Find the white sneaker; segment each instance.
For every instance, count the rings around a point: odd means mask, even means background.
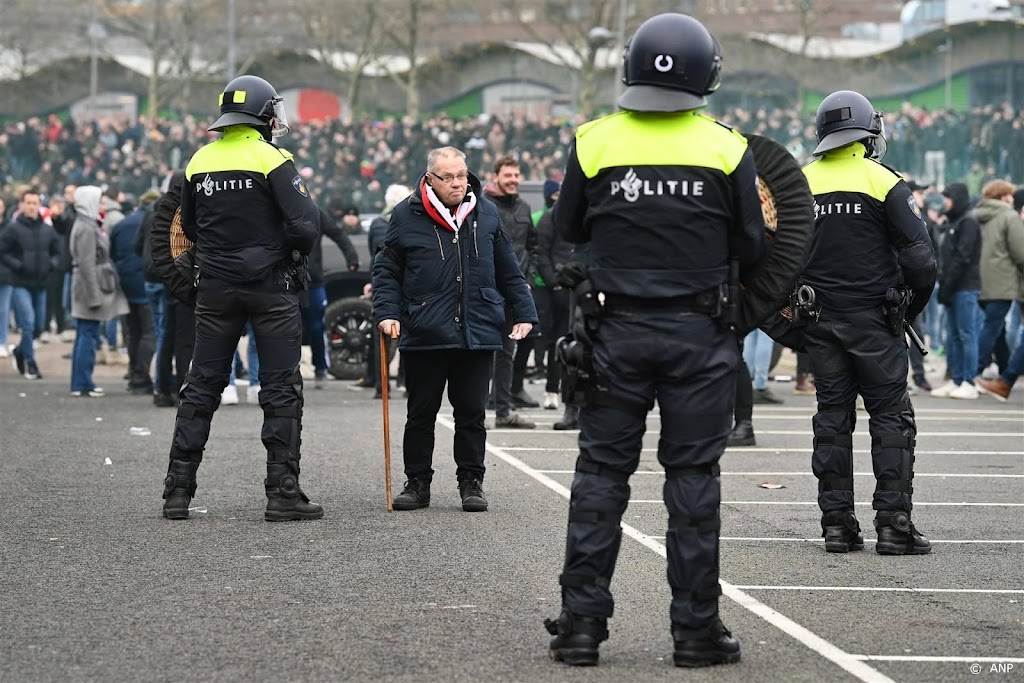
[[[948,381],[947,383],[936,388],[931,391],[930,396],[938,398],[949,398],[951,393],[958,388],[958,385],[952,381]]]
[[[257,405],[259,404],[259,393],[261,388],[262,387],[258,384],[247,386],[247,403]]]
[[[559,406],[559,397],[558,393],[552,392],[546,392],[543,407],[550,410],[557,410]]]
[[[985,368],[981,375],[982,378],[988,380],[993,380],[1000,376],[999,372],[999,368],[997,364],[993,362],[989,366]]]
[[[10,354],[6,346],[7,345],[0,345],[0,358],[8,358]]]
[[[968,381],[964,381],[956,388],[949,393],[949,398],[965,400],[976,400],[979,396],[979,392],[973,383]]]
[[[228,384],[223,391],[221,399],[221,405],[235,405],[239,404],[239,399],[236,386]]]

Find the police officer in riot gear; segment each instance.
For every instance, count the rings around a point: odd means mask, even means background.
[[[815,199],[815,229],[800,283],[806,322],[804,338],[815,372],[818,411],[813,419],[813,470],[818,480],[823,535],[828,553],[863,549],[863,538],[854,511],[853,444],[857,394],[862,395],[869,419],[873,468],[877,480],[873,497],[878,553],[888,555],[925,554],[931,546],[910,521],[916,423],[907,385],[908,359],[905,328],[925,307],[936,279],[936,259],[919,208],[906,181],[878,161],[886,151],[882,117],[862,94],[842,90],[826,97],[817,110],[816,126],[819,143],[813,153],[817,158],[803,169]]]
[[[300,296],[309,279],[304,260],[319,235],[318,210],[295,168],[291,154],[271,143],[289,130],[281,98],[267,81],[247,74],[230,81],[221,95],[220,116],[209,130],[224,132],[222,138],[198,150],[187,166],[182,192],[181,220],[184,233],[197,247],[196,342],[191,367],[182,386],[164,492],[164,517],[185,520],[196,489],[196,475],[209,434],[212,418],[229,377],[233,353],[247,320],[251,322],[257,342],[260,364],[260,403],[264,413],[262,440],[267,452],[266,521],[320,519],[324,510],[307,498],[298,484],[303,387],[299,368],[301,344]]]
[[[621,542],[620,521],[630,498],[629,479],[638,466],[647,415],[657,401],[662,414],[658,459],[666,471],[664,497],[669,514],[667,538],[668,579],[673,593],[670,616],[676,666],[702,666],[740,661],[740,646],[719,619],[719,465],[731,428],[740,343],[727,321],[731,262],[748,269],[763,255],[765,227],[755,183],[756,167],[745,137],[698,111],[719,85],[720,45],[699,21],[682,14],[661,14],[642,23],[624,53],[625,90],[618,102],[622,111],[579,127],[554,213],[555,228],[571,243],[590,243],[589,285],[598,303],[586,313],[592,368],[600,386],[583,391],[591,397],[579,414],[579,453],[569,509],[560,616],[547,622],[552,658],[573,665],[596,665],[599,643],[608,637],[607,620],[614,613],[610,584]],[[577,301],[591,301],[576,288]]]

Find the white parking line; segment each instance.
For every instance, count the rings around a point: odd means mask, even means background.
[[[915,455],[921,456],[928,455],[958,455],[962,456],[983,455],[1010,455],[1018,457],[1024,457],[1024,451],[993,450],[987,451],[976,451],[954,450],[935,451],[915,450]],[[776,454],[793,453],[807,456],[811,452],[810,444],[808,447],[801,448],[737,447],[727,449],[725,454],[736,453],[769,453]],[[508,447],[502,446],[503,450],[510,452],[555,452],[578,453],[578,448],[574,447]],[[853,454],[870,454],[870,449],[854,449]],[[658,452],[656,447],[642,448],[642,452]]]
[[[772,420],[805,421],[810,422],[814,413],[800,414],[759,414],[755,412],[753,416],[756,422]],[[988,422],[1002,422],[1021,423],[1022,417],[1018,415],[1011,415],[1006,417],[987,415],[989,416],[973,416],[969,421],[973,423]],[[935,421],[950,422],[950,415],[915,415],[915,420],[919,422],[924,421]],[[536,424],[548,426],[554,424],[557,420],[551,421],[543,420],[534,420]],[[648,414],[647,419],[660,419],[659,415]],[[532,413],[531,418],[539,417],[537,413]]]
[[[918,432],[916,439],[935,437],[1015,437],[1019,439],[1024,438],[1024,432],[949,432],[937,431],[935,432]],[[531,429],[527,430],[510,428],[488,428],[488,434],[507,434],[511,433],[522,434],[569,434],[576,435],[577,431],[562,431],[551,429]],[[756,435],[783,435],[813,437],[811,430],[765,430],[757,429]],[[870,435],[866,432],[855,432],[853,437],[869,437]]]
[[[832,662],[858,679],[867,683],[896,683],[888,677],[797,623],[725,581],[719,580],[724,595],[755,614],[815,652]],[[501,460],[567,499],[571,496],[569,489],[547,476],[535,470],[499,447],[487,444],[486,449]],[[628,524],[622,523],[621,527],[624,533],[663,558],[666,558],[666,546]],[[454,432],[454,424],[451,419],[439,416],[436,422]]]
[[[974,478],[1009,478],[1024,479],[1024,474],[985,474],[963,473],[925,473],[915,472],[913,477]],[[809,471],[783,472],[728,472],[722,471],[720,476],[815,476]],[[664,470],[638,470],[633,474],[642,475],[664,475]],[[575,474],[575,470],[536,470],[544,474]],[[855,472],[853,476],[874,477],[874,472]]]
[[[989,503],[967,502],[919,502],[915,500],[912,506],[944,506],[957,507],[961,506],[976,507],[1024,507],[1024,503]],[[817,506],[818,502],[810,501],[722,501],[720,505],[786,505],[809,506]],[[664,500],[632,499],[629,503],[648,504],[663,504]],[[871,506],[872,502],[855,502],[854,506]]]
[[[930,588],[890,587],[835,586],[775,586],[753,585],[738,585],[737,588],[745,590],[796,591],[843,591],[866,592],[900,592],[923,593],[969,593],[992,594],[1024,594],[1024,590],[1012,589],[984,589]]]
[[[779,542],[808,543],[819,544],[823,542],[821,537],[811,538],[769,537],[723,537],[718,540],[732,542]],[[1006,544],[1010,545],[1017,544],[1024,544],[1024,540],[978,540],[956,539],[939,540],[929,539],[931,543],[950,544],[995,544],[999,545]],[[877,542],[873,539],[864,539],[864,542],[869,544]],[[650,538],[659,539],[663,539],[666,537],[655,535]]]
[[[851,655],[851,657],[860,661],[912,662],[964,663],[978,664],[987,663],[991,664],[1010,663],[1019,663],[1024,662],[1024,658],[1014,657],[968,657],[946,656],[915,656],[911,655],[899,656],[869,655]],[[972,669],[971,673],[977,673]]]

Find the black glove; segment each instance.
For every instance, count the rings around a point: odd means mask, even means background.
[[[556,284],[572,289],[588,277],[588,266],[581,262],[572,261],[562,265],[558,270],[556,276]]]

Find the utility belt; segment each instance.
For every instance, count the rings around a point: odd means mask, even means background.
[[[309,269],[309,260],[307,255],[302,255],[298,250],[292,250],[290,258],[281,261],[273,270],[274,281],[280,284],[288,291],[295,292],[307,291],[312,280]]]
[[[729,286],[725,284],[693,295],[663,298],[649,298],[612,294],[605,295],[603,299],[603,307],[605,314],[612,315],[619,313],[682,313],[689,312],[705,314],[717,318],[722,316],[729,302]]]

